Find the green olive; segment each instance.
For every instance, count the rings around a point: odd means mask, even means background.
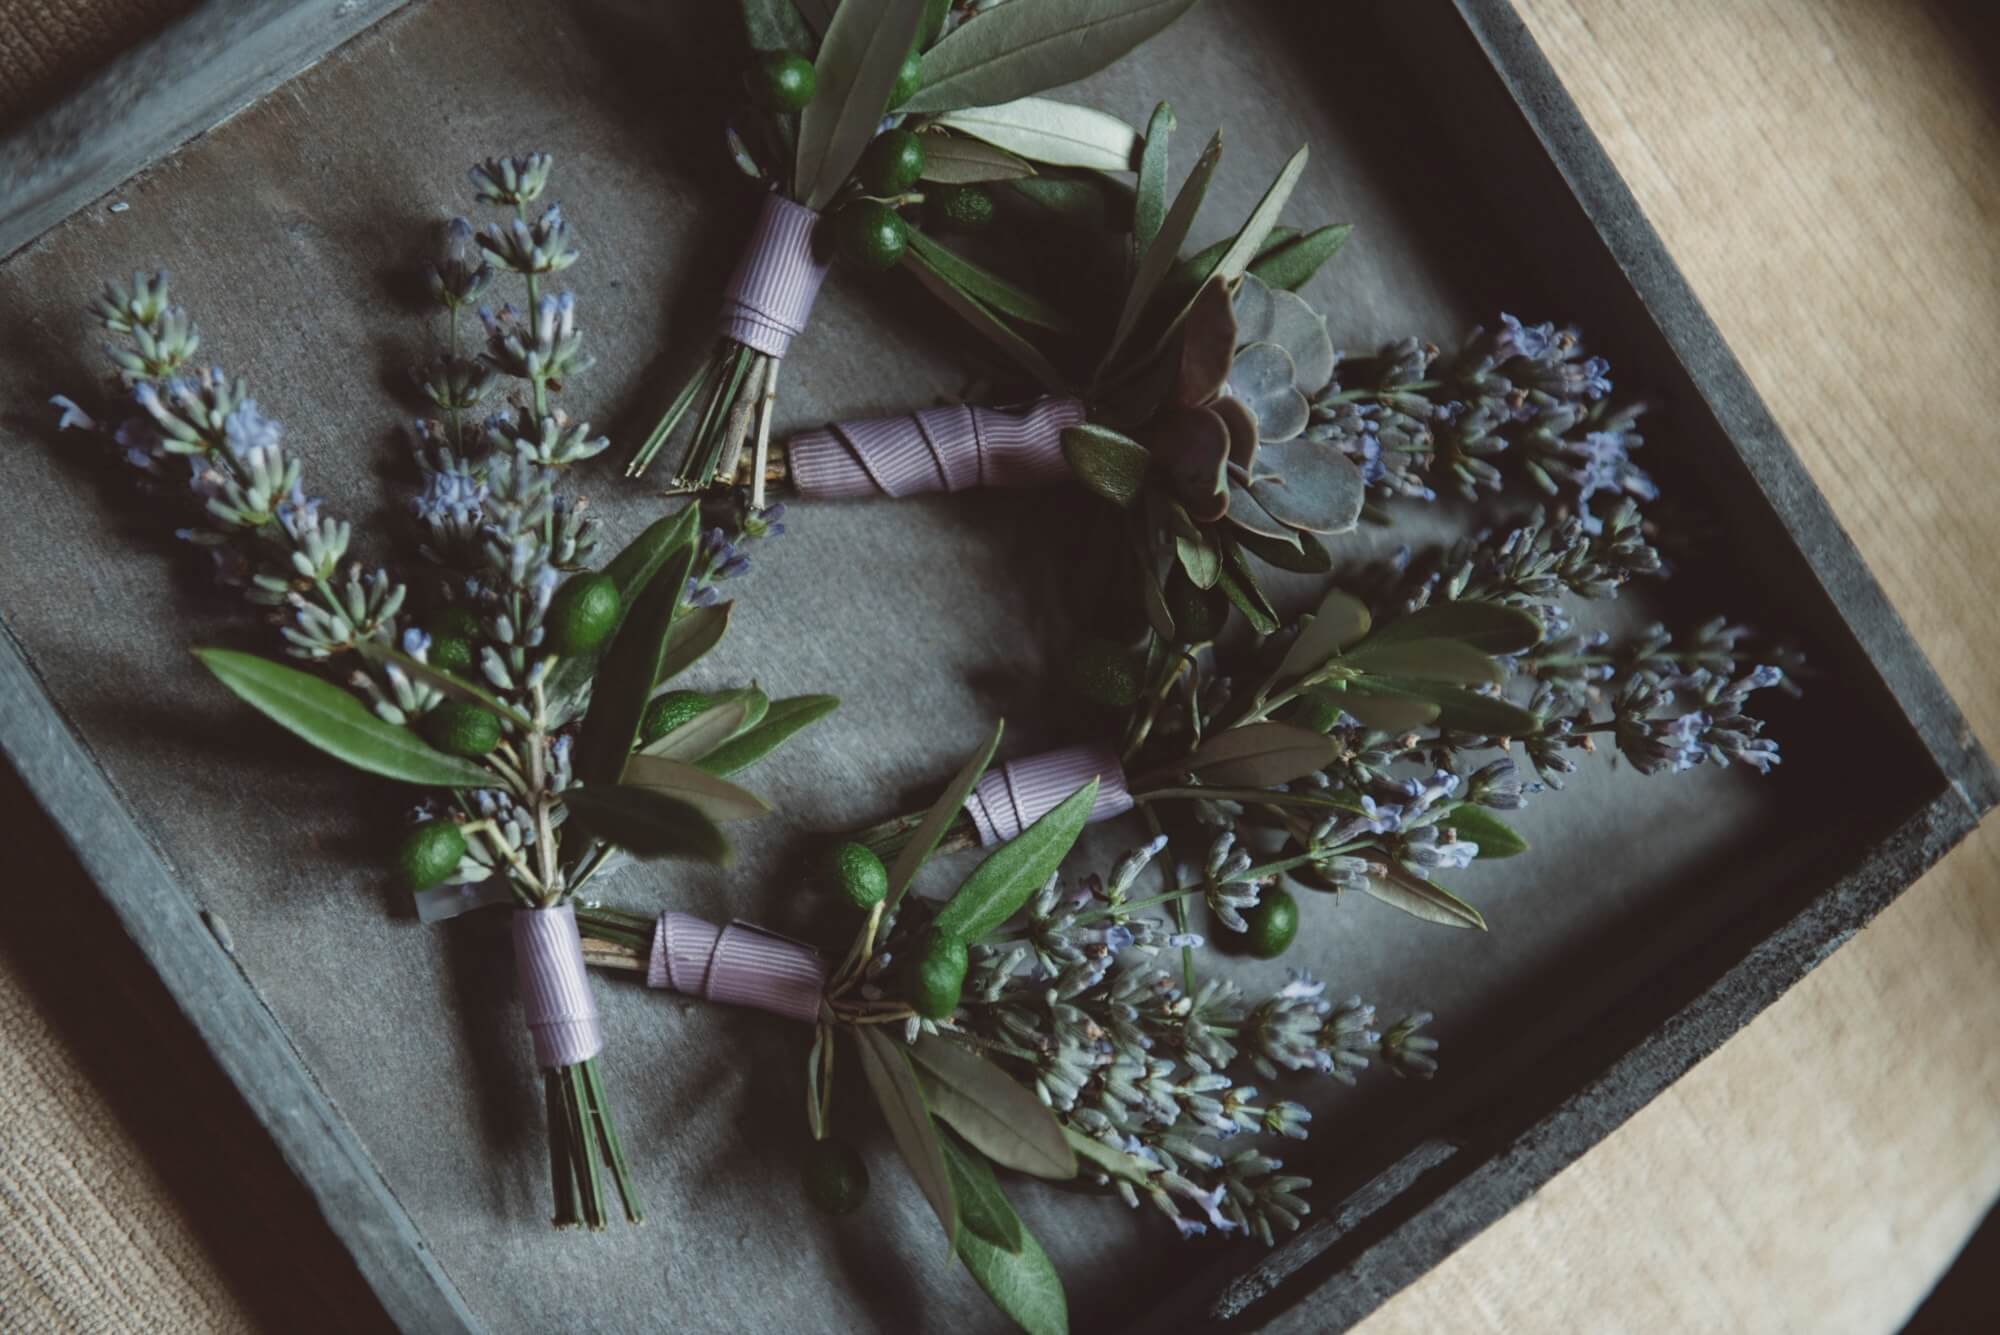
[[[995,203],[992,193],[981,185],[941,184],[927,185],[925,192],[927,214],[940,226],[969,232],[983,230],[991,223],[995,212]]]
[[[891,196],[906,190],[921,177],[925,164],[925,153],[919,137],[907,130],[898,128],[885,131],[874,139],[863,154],[857,169],[857,176],[864,189],[872,195]]]
[[[1137,652],[1104,638],[1092,637],[1078,646],[1067,666],[1068,679],[1075,690],[1087,700],[1107,708],[1120,709],[1129,707],[1138,700],[1142,687],[1143,661]]]
[[[557,654],[572,656],[595,652],[611,635],[619,623],[621,601],[616,584],[608,575],[593,572],[573,576],[553,596],[544,619],[548,647]]]
[[[401,880],[411,891],[421,891],[442,883],[455,871],[467,850],[467,843],[458,825],[448,820],[434,820],[421,823],[411,829],[401,843],[396,854],[395,863]]]
[[[836,216],[837,237],[842,254],[853,263],[865,268],[887,270],[899,262],[907,245],[908,225],[893,209],[877,200],[855,200],[843,207]]]
[[[809,1143],[802,1171],[802,1182],[808,1199],[816,1209],[833,1216],[843,1216],[854,1212],[866,1199],[869,1181],[865,1163],[855,1149],[844,1141],[829,1138]]]
[[[969,949],[963,941],[933,932],[929,937],[913,973],[911,1004],[919,1015],[934,1020],[946,1019],[957,1007],[969,965]]]
[[[501,741],[501,725],[498,717],[485,709],[454,699],[446,699],[420,720],[420,730],[433,746],[449,754],[470,758],[484,756],[493,750]]]
[[[761,54],[749,74],[749,81],[754,95],[769,109],[777,111],[799,111],[810,103],[816,93],[816,70],[811,60],[797,52],[774,51]]]
[[[832,858],[835,876],[845,898],[857,908],[868,909],[882,902],[886,897],[888,886],[887,870],[879,857],[865,845],[847,841],[835,849]]]
[[[1296,939],[1299,929],[1299,908],[1295,897],[1281,886],[1273,885],[1261,890],[1258,905],[1241,912],[1248,929],[1243,943],[1250,953],[1261,959],[1273,959],[1284,953]]]

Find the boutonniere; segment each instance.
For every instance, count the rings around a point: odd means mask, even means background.
[[[1266,1093],[1267,1082],[1299,1073],[1349,1083],[1376,1061],[1398,1074],[1426,1077],[1436,1068],[1421,1012],[1381,1031],[1372,1005],[1328,996],[1325,983],[1302,971],[1262,995],[1160,961],[1185,942],[1160,910],[1207,894],[1199,881],[1143,892],[1165,841],[1155,840],[1121,858],[1108,875],[1064,883],[1058,872],[1100,796],[1095,778],[1064,791],[1037,819],[999,843],[942,898],[912,892],[919,871],[957,817],[1000,742],[997,728],[887,864],[857,843],[836,850],[826,888],[863,917],[844,953],[831,954],[741,922],[718,926],[672,911],[652,917],[591,905],[578,911],[589,959],[602,968],[644,975],[650,986],[710,1001],[753,1007],[815,1029],[805,1062],[806,1141],[800,1156],[803,1195],[815,1208],[845,1216],[864,1205],[869,1175],[860,1154],[833,1130],[837,1100],[865,1088],[959,1261],[1006,1316],[1035,1333],[1067,1330],[1066,1298],[1054,1265],[1006,1198],[1006,1175],[1088,1182],[1134,1206],[1149,1204],[1185,1238],[1209,1231],[1252,1234],[1267,1244],[1302,1221],[1310,1179],[1285,1172],[1278,1145],[1307,1138],[1311,1116],[1300,1103]]]
[[[829,696],[771,701],[753,686],[711,697],[672,691],[671,678],[716,645],[730,619],[720,586],[747,570],[746,548],[783,531],[770,512],[704,531],[696,506],[660,520],[599,566],[596,524],[564,489],[566,469],[609,445],[553,402],[585,364],[572,294],[545,285],[579,257],[556,205],[529,217],[548,180],[546,156],[484,162],[471,173],[479,200],[512,215],[480,231],[454,220],[430,276],[442,328],[437,350],[413,369],[424,407],[410,427],[417,542],[429,568],[410,581],[356,559],[362,536],[308,492],[303,457],[243,381],[195,360],[201,337],[160,274],[108,286],[93,311],[116,341],[107,349],[129,405],[102,425],[73,399],[57,396],[64,426],[100,431],[184,520],[178,535],[212,555],[216,576],[266,610],[290,661],[224,648],[195,648],[200,663],[241,700],[324,754],[420,794],[388,857],[427,922],[492,905],[508,908],[525,1022],[546,1084],[555,1224],[604,1228],[613,1210],[605,1175],[631,1221],[642,1213],[596,1058],[604,1043],[573,912],[578,891],[629,858],[727,859],[722,823],[763,815],[768,805],[728,778],[832,708]],[[464,315],[501,282],[499,270],[520,276],[526,307],[479,308],[485,329],[474,339]]]
[[[668,489],[694,492],[747,471],[754,505],[762,507],[779,368],[793,340],[804,332],[820,285],[836,254],[865,271],[905,267],[948,303],[960,301],[962,266],[911,225],[921,211],[975,225],[990,217],[990,199],[972,186],[984,181],[1033,175],[1035,162],[1118,171],[1131,167],[1138,136],[1115,117],[1035,95],[1104,68],[1192,7],[1194,0],[1015,0],[986,4],[913,0],[743,0],[748,102],[726,136],[732,158],[767,194],[724,296],[718,340],[630,461],[629,474],[640,475],[685,421],[693,425]]]

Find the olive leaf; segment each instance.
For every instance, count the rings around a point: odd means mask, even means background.
[[[440,670],[375,640],[363,639],[355,643],[356,652],[371,662],[393,666],[407,675],[436,689],[451,698],[489,711],[524,730],[532,728],[532,722],[527,716],[476,684]]]
[[[1023,1226],[999,1188],[990,1164],[975,1152],[967,1152],[948,1135],[939,1137],[962,1227],[961,1240],[969,1233],[1004,1251],[1019,1252],[1023,1241]],[[919,1077],[928,1099],[932,1090],[919,1071]]]
[[[1348,683],[1348,693],[1422,700],[1439,706],[1435,721],[1446,730],[1495,737],[1518,737],[1532,734],[1540,727],[1540,719],[1530,711],[1498,697],[1481,694],[1453,686],[1410,679],[1362,677]],[[1362,717],[1354,708],[1348,711]]]
[[[793,0],[740,0],[745,30],[751,49],[760,52],[780,51],[810,54],[814,46],[813,34],[807,27]]]
[[[1264,721],[1226,730],[1206,737],[1185,762],[1184,768],[1200,777],[1205,785],[1260,788],[1295,781],[1330,766],[1338,754],[1338,747],[1329,737],[1296,725],[1274,721]]]
[[[1137,177],[1133,229],[1135,255],[1146,255],[1160,229],[1167,209],[1166,192],[1170,141],[1176,122],[1171,106],[1163,100],[1156,106],[1146,129]]]
[[[683,608],[671,628],[655,686],[663,684],[684,671],[716,646],[727,630],[734,602],[724,602],[703,607]]]
[[[949,112],[937,119],[943,125],[1034,161],[1050,165],[1113,171],[1131,170],[1140,145],[1137,130],[1115,116],[1090,108],[1043,98],[1027,97],[1012,102]]]
[[[1196,587],[1204,590],[1213,589],[1221,577],[1222,563],[1220,550],[1202,534],[1191,537],[1176,533],[1174,538],[1176,555],[1185,574]]]
[[[1038,1242],[1015,1218],[1020,1234],[1020,1245],[1012,1250],[998,1245],[969,1228],[960,1233],[956,1251],[969,1272],[999,1310],[1029,1335],[1068,1335],[1066,1298],[1059,1276]],[[993,1196],[1006,1205],[996,1187]],[[984,1204],[991,1211],[991,1199]]]
[[[841,0],[828,25],[815,62],[816,97],[801,111],[795,179],[799,201],[814,212],[825,208],[845,181],[878,128],[903,63],[912,48],[924,13],[924,0]]]
[[[1443,709],[1437,702],[1412,696],[1379,694],[1358,690],[1347,690],[1334,696],[1335,703],[1365,727],[1391,733],[1400,733],[1436,722]]]
[[[643,712],[659,675],[686,581],[696,553],[693,543],[679,546],[657,570],[611,642],[592,685],[591,700],[574,751],[574,773],[582,783],[609,784],[616,781],[634,745]]]
[[[909,270],[919,283],[1017,362],[1048,389],[1060,392],[1066,387],[1065,379],[1043,353],[1009,326],[987,306],[927,266],[911,263]]]
[[[955,1248],[960,1240],[958,1213],[950,1178],[943,1156],[942,1139],[933,1123],[914,1071],[902,1047],[876,1026],[858,1025],[852,1027],[864,1076],[874,1094],[901,1155],[944,1228],[949,1246]]]
[[[1241,547],[1277,569],[1296,573],[1321,574],[1330,572],[1332,568],[1331,554],[1313,535],[1297,532],[1298,546],[1246,534],[1238,538]]]
[[[1074,327],[1069,317],[1040,298],[956,254],[918,230],[911,229],[904,261],[925,266],[940,278],[956,287],[996,313],[1009,316],[1026,324],[1058,333],[1071,333]]]
[[[1543,627],[1537,615],[1524,609],[1492,602],[1456,601],[1430,604],[1379,628],[1370,642],[1384,644],[1427,639],[1453,640],[1494,655],[1522,652],[1540,642]]]
[[[588,833],[640,859],[683,856],[722,865],[729,863],[732,851],[718,827],[690,803],[647,789],[616,784],[588,785],[568,787],[559,794],[571,820]]]
[[[1512,857],[1528,850],[1529,844],[1519,833],[1485,808],[1471,803],[1462,803],[1453,809],[1441,823],[1452,829],[1462,838],[1479,846],[1478,857],[1483,860]]]
[[[1221,154],[1222,143],[1219,131],[1211,138],[1161,222],[1157,236],[1141,252],[1138,265],[1114,331],[1100,364],[1109,367],[1175,262],[1200,207]]]
[[[909,1051],[923,1078],[930,1109],[982,1154],[1002,1166],[1051,1180],[1068,1180],[1076,1175],[1077,1163],[1059,1122],[1039,1098],[993,1063],[958,1044],[931,1034],[921,1034]]]
[[[1008,101],[1081,79],[1107,66],[1180,17],[1196,0],[1007,0],[966,21],[923,56],[923,86],[901,109],[908,112],[938,112]]]
[[[945,184],[973,184],[1017,179],[1035,175],[1033,166],[1025,160],[1003,149],[972,139],[950,134],[930,134],[923,137],[924,165],[920,180]]]
[[[217,648],[195,648],[191,653],[230,691],[276,723],[327,754],[365,772],[403,782],[447,788],[489,788],[495,786],[495,773],[473,762],[435,750],[407,727],[389,724],[375,715],[353,694],[311,674],[251,654]]]
[[[1487,930],[1485,921],[1477,909],[1434,883],[1410,872],[1398,863],[1371,861],[1362,887],[1372,896],[1421,920],[1452,927]]]
[[[1112,1147],[1092,1136],[1071,1128],[1065,1128],[1065,1137],[1079,1159],[1088,1161],[1091,1165],[1113,1179],[1143,1184],[1151,1174],[1152,1166],[1121,1150]]]
[[[1085,177],[1041,176],[1011,180],[1005,183],[1012,193],[1061,220],[1066,226],[1093,233],[1105,230],[1118,206],[1120,194],[1117,184],[1103,175]]]
[[[1144,360],[1149,360],[1162,349],[1192,307],[1202,287],[1218,279],[1225,284],[1233,284],[1259,255],[1274,231],[1277,220],[1302,174],[1309,155],[1309,147],[1303,145],[1287,162],[1231,241],[1220,249],[1212,263],[1204,267],[1197,264],[1192,275],[1195,282],[1194,294],[1164,328]]]
[[[945,22],[954,4],[954,0],[926,0],[925,12],[919,31],[919,46],[927,48],[939,39]]]
[[[1095,775],[1088,782],[986,858],[962,884],[937,915],[932,927],[937,934],[968,943],[976,942],[1002,926],[1053,875],[1082,832],[1097,797],[1100,781]]]
[[[1000,720],[983,744],[954,777],[927,813],[890,868],[886,905],[893,910],[917,872],[962,810],[970,793],[990,763],[1004,730],[1004,720]]]
[[[602,573],[611,579],[619,594],[619,609],[603,644],[608,648],[620,627],[662,566],[683,547],[693,547],[701,520],[699,505],[691,503],[648,526],[602,568]],[[588,686],[602,652],[561,658],[550,671],[544,687],[549,700],[566,703],[576,700]]]
[[[1143,446],[1118,432],[1100,425],[1085,423],[1063,430],[1060,440],[1065,458],[1081,483],[1091,491],[1121,506],[1130,506],[1142,493],[1150,461],[1150,454]]]
[[[1251,265],[1248,272],[1274,288],[1295,291],[1306,283],[1339,250],[1353,230],[1351,224],[1331,224],[1266,249]]]
[[[726,742],[700,758],[699,766],[711,774],[729,775],[747,767],[774,750],[798,732],[832,712],[839,706],[838,698],[828,695],[810,695],[782,699],[772,703],[761,721],[750,725]]]
[[[1232,234],[1178,261],[1162,290],[1167,303],[1185,303],[1210,277],[1223,254],[1230,248],[1236,238]],[[1259,259],[1272,254],[1299,236],[1295,229],[1280,226],[1273,228]]]
[[[1242,560],[1241,549],[1234,539],[1225,538],[1222,543],[1224,560],[1218,583],[1233,606],[1242,612],[1253,628],[1259,635],[1268,635],[1277,631],[1279,623],[1275,611]]]
[[[752,705],[748,697],[740,693],[717,701],[699,714],[641,747],[634,759],[640,756],[693,763],[701,760],[736,735],[748,724]]]
[[[1281,661],[1274,678],[1281,681],[1305,675],[1322,667],[1334,656],[1368,635],[1372,619],[1366,604],[1335,587],[1328,591]]]
[[[1456,684],[1503,684],[1506,679],[1506,670],[1490,656],[1459,641],[1450,639],[1407,639],[1383,641],[1371,638],[1343,655],[1343,665],[1374,676]]]
[[[641,754],[628,761],[622,781],[622,786],[639,788],[684,802],[715,822],[752,819],[770,812],[771,806],[761,798],[688,762]]]

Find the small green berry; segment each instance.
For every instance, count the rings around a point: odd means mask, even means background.
[[[911,1004],[920,1016],[934,1020],[946,1019],[957,1007],[969,965],[969,952],[965,943],[953,937],[931,933],[917,964],[912,981]]]
[[[474,662],[474,654],[470,641],[457,635],[445,634],[432,634],[426,657],[428,665],[442,672],[460,676],[469,675]]]
[[[660,695],[649,702],[642,715],[639,734],[641,745],[648,744],[684,725],[710,708],[713,703],[705,693],[688,690],[676,690]]]
[[[408,832],[398,849],[394,863],[402,880],[411,891],[421,891],[442,883],[455,871],[467,850],[467,843],[458,825],[448,820],[433,820],[418,824]]]
[[[898,75],[887,105],[891,111],[902,105],[915,95],[922,85],[922,53],[913,47],[899,69]]]
[[[866,1199],[869,1181],[865,1163],[855,1149],[844,1141],[829,1138],[809,1143],[802,1172],[802,1181],[807,1198],[815,1208],[828,1215],[841,1216],[854,1212]]]
[[[433,637],[450,636],[470,641],[477,641],[483,633],[482,619],[469,608],[459,605],[452,605],[441,609],[428,619],[424,626]]]
[[[926,187],[927,214],[939,225],[969,232],[983,230],[991,223],[995,212],[995,201],[990,191],[979,185],[934,184]]]
[[[837,235],[842,254],[850,261],[864,268],[887,270],[899,262],[907,245],[908,225],[893,209],[877,201],[863,199],[850,202],[841,209],[836,218]]]
[[[619,621],[621,601],[615,581],[609,575],[593,572],[573,576],[553,596],[544,619],[547,647],[559,655],[574,656],[594,652],[609,638]]]
[[[1141,678],[1143,667],[1140,655],[1131,649],[1100,637],[1094,637],[1084,641],[1076,650],[1068,665],[1069,680],[1074,689],[1087,700],[1108,708],[1120,709],[1129,707],[1137,701],[1142,688]]]
[[[485,709],[454,699],[447,699],[420,719],[420,730],[433,746],[449,754],[470,758],[483,756],[492,751],[501,741],[501,725],[498,717]]]
[[[761,54],[747,78],[754,94],[768,109],[781,112],[801,110],[812,101],[816,91],[816,70],[811,60],[796,52],[775,51]]]
[[[1295,897],[1281,886],[1273,885],[1262,890],[1257,905],[1241,912],[1248,928],[1244,938],[1245,948],[1259,959],[1271,959],[1283,954],[1295,940],[1299,930],[1299,909]]]
[[[906,190],[921,177],[925,164],[925,153],[918,136],[907,130],[895,127],[878,135],[863,154],[857,169],[857,176],[864,189],[872,195],[891,196]]]
[[[857,908],[868,909],[885,900],[888,888],[887,870],[879,857],[865,845],[848,841],[835,848],[833,855],[835,876],[844,896]]]
[[[1230,607],[1227,597],[1219,586],[1204,590],[1195,585],[1177,561],[1168,576],[1164,596],[1174,623],[1177,640],[1184,644],[1195,644],[1214,640],[1226,622]]]

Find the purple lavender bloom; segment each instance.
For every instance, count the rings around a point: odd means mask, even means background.
[[[64,395],[58,394],[51,397],[50,404],[62,410],[58,423],[59,431],[74,428],[88,430],[96,430],[98,425],[94,419],[70,398]]]
[[[254,454],[276,449],[281,443],[282,427],[278,421],[262,414],[254,400],[246,398],[226,416],[223,426],[224,443],[232,456],[240,460],[249,458]]]

